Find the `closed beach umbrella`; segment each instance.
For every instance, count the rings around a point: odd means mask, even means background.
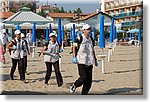
[[[113,32],[114,22],[114,18],[112,18],[110,29],[110,43],[113,42]]]
[[[52,30],[52,25],[50,23],[49,28],[49,33],[50,33],[54,32]]]
[[[90,29],[90,37],[92,37],[92,26]]]
[[[62,26],[62,40],[64,40],[64,26]]]
[[[113,40],[117,38],[117,37],[116,33],[117,35],[116,30],[116,26],[114,26],[114,29],[113,32],[114,30],[113,35]]]
[[[51,40],[49,38],[49,30],[47,26],[46,31],[46,41],[47,41]]]
[[[100,36],[99,41],[100,39],[99,46],[101,48],[105,48],[105,41],[104,28],[104,16],[100,16]]]
[[[94,32],[92,38],[93,36],[93,40],[95,40],[96,33],[96,29],[94,27]]]
[[[34,23],[32,29],[32,42],[36,42],[36,23]]]
[[[75,24],[73,24],[72,35],[72,40],[74,43],[76,38],[75,29]]]
[[[19,24],[16,25],[16,30],[21,30],[21,26],[20,28]]]
[[[58,42],[61,46],[62,42],[61,31],[61,19],[59,17],[58,22]]]
[[[139,26],[138,38],[139,42],[141,39],[141,28]]]

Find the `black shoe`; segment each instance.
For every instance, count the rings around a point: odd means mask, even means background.
[[[70,93],[74,93],[76,89],[76,86],[74,84],[70,86],[69,85]]]
[[[59,84],[58,87],[60,87],[64,84]]]

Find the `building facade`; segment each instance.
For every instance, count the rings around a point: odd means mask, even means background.
[[[9,0],[1,0],[0,5],[0,12],[8,12],[10,9],[10,5],[9,7],[10,3],[9,5]]]
[[[0,12],[18,12],[20,9],[21,8],[25,5],[30,4],[32,5],[33,8],[34,6],[36,11],[36,2],[38,1],[34,0],[1,0],[0,5]]]
[[[101,7],[103,11],[104,12],[116,18],[115,23],[118,28],[124,28],[128,29],[137,28],[137,27],[143,16],[143,0],[102,0],[100,1]]]

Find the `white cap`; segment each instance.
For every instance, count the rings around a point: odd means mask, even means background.
[[[90,28],[90,25],[86,24],[84,26],[83,24],[82,30],[86,30]]]
[[[24,38],[25,36],[22,32],[21,34],[21,38]]]
[[[17,34],[21,34],[20,30],[15,30],[15,36]]]
[[[54,33],[50,33],[49,36],[49,37],[53,36],[57,37],[58,36]]]
[[[3,28],[2,33],[6,33],[6,29],[4,29]]]

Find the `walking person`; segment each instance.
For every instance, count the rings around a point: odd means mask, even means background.
[[[28,32],[26,36],[26,40],[27,40],[30,53],[32,52],[31,46],[33,45],[32,42],[32,30],[29,30],[29,34]]]
[[[0,36],[1,50],[1,55],[2,53],[1,57],[1,61],[5,64],[6,61],[5,56],[6,51],[6,47],[9,41],[8,38],[9,37],[7,33],[6,34],[6,29],[4,29],[3,28],[2,33]]]
[[[23,55],[24,59],[23,57],[24,65],[25,73],[28,74],[27,71],[27,55],[31,55],[30,54],[27,41],[26,42],[25,36],[22,32],[21,35],[21,36],[23,48],[24,54]]]
[[[98,66],[97,60],[95,55],[94,46],[94,42],[92,38],[91,36],[90,38],[90,29],[91,27],[87,24],[85,25],[84,25],[82,29],[83,29],[83,33],[84,33],[81,37],[77,37],[76,41],[76,45],[75,43],[73,49],[74,56],[74,60],[77,64],[78,68],[79,78],[75,81],[73,85],[70,86],[70,92],[73,93],[74,93],[77,87],[81,87],[83,84],[82,93],[80,94],[84,95],[88,94],[89,91],[91,87],[92,83],[92,74],[93,64],[95,64],[95,66]],[[78,51],[77,49],[78,47]]]
[[[45,84],[49,85],[48,84],[48,82],[51,76],[52,70],[52,65],[53,65],[55,72],[57,83],[59,88],[60,87],[63,85],[63,81],[61,73],[60,74],[59,59],[60,47],[57,41],[57,37],[55,33],[50,33],[50,41],[46,44],[45,45],[42,51],[42,52],[44,55],[44,60],[46,65],[47,71],[45,77]]]
[[[18,69],[20,77],[20,80],[23,81],[25,80],[25,71],[24,67],[23,54],[24,53],[23,48],[21,37],[21,33],[20,30],[16,30],[15,32],[15,36],[14,40],[11,41],[8,45],[8,47],[11,51],[12,67],[11,69],[10,76],[11,80],[15,79],[14,78],[14,73],[16,69],[17,63],[18,65]]]

